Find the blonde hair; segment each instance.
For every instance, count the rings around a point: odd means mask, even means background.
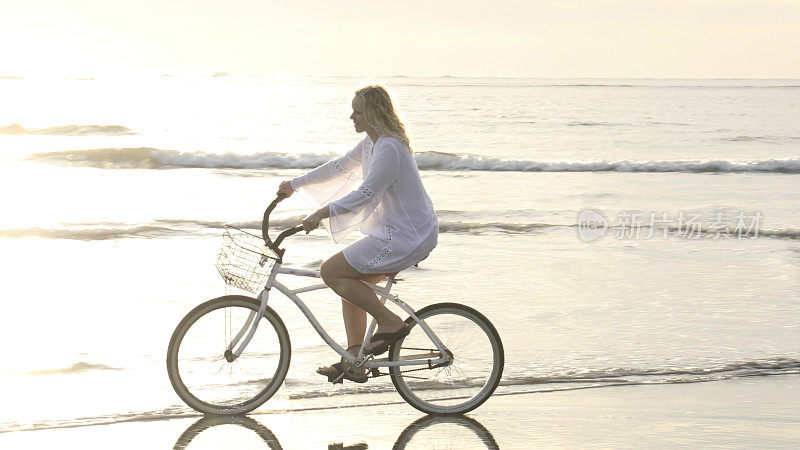
[[[380,134],[396,138],[402,143],[413,153],[403,124],[398,117],[395,111],[390,97],[386,89],[379,85],[370,85],[357,90],[355,94],[364,100],[364,117],[367,125],[368,125]]]

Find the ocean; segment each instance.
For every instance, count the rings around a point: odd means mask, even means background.
[[[800,362],[800,80],[706,79],[553,79],[385,77],[408,130],[422,178],[440,219],[439,246],[419,267],[405,270],[393,291],[414,308],[445,301],[463,303],[481,311],[495,324],[504,342],[507,363],[497,395],[603,386],[705,382],[746,377],[799,376]],[[0,432],[179,417],[194,413],[173,393],[165,369],[166,344],[179,320],[198,303],[237,290],[225,286],[213,266],[225,223],[255,230],[280,181],[297,176],[352,148],[362,138],[351,130],[350,100],[361,79],[341,77],[233,75],[167,76],[86,79],[0,78],[0,179],[0,246],[4,289],[0,333],[6,345],[0,364]],[[291,302],[277,294],[269,302],[290,328],[293,361],[284,387],[258,411],[284,411],[385,402],[388,408],[407,408],[387,379],[331,387],[315,368],[338,360]],[[313,269],[339,249],[322,230],[286,239],[286,264]],[[345,343],[339,302],[333,292],[315,292],[303,298],[337,341]],[[276,230],[292,226],[312,210],[295,196],[282,203],[274,215]],[[287,278],[287,285],[302,286],[307,280]]]

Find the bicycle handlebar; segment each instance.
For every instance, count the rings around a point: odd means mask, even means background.
[[[278,256],[281,260],[286,249],[280,249],[279,247],[282,241],[287,237],[297,233],[303,230],[303,226],[299,225],[285,230],[278,235],[274,242],[269,238],[269,216],[279,202],[288,197],[284,194],[279,194],[265,210],[262,222],[262,236],[268,248],[272,249]]]

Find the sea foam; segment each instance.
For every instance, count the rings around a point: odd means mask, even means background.
[[[420,170],[454,171],[525,172],[622,172],[660,173],[669,172],[702,173],[773,173],[800,174],[800,159],[728,160],[655,160],[651,161],[621,160],[612,161],[602,160],[566,160],[544,161],[525,159],[509,159],[463,154],[429,151],[414,154]],[[33,154],[31,159],[75,166],[82,166],[112,169],[162,169],[185,168],[252,169],[312,169],[337,156],[332,154],[298,154],[266,152],[249,154],[186,152],[143,147],[139,148],[110,148],[90,150],[75,150]]]
[[[93,135],[106,136],[115,136],[137,134],[130,129],[123,126],[115,125],[73,125],[59,126],[44,128],[25,128],[18,124],[13,124],[5,127],[0,127],[0,134],[9,135],[44,135],[67,136],[89,136]]]
[[[30,227],[26,228],[0,229],[0,238],[37,238],[91,241],[138,238],[166,238],[180,236],[211,236],[228,225],[247,230],[258,236],[261,226],[261,221],[231,222],[185,219],[160,219],[150,224],[117,224],[113,226],[106,224],[85,224],[51,228]],[[559,224],[547,223],[462,220],[439,216],[439,232],[459,234],[484,234],[489,233],[512,234],[523,234],[548,232],[552,230],[577,228],[578,224]],[[717,239],[783,239],[796,240],[800,239],[800,228],[787,228],[769,229],[763,228],[743,234],[739,238],[735,232],[731,232]],[[270,220],[270,230],[283,230],[300,224],[304,216],[294,216]],[[705,228],[694,229],[689,237],[698,238],[714,238],[716,231]],[[680,232],[687,232],[670,226],[665,229],[674,237],[680,237]],[[610,226],[610,230],[626,231],[626,227]],[[653,239],[660,237],[660,231],[655,231]]]

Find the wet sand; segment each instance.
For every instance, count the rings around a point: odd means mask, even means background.
[[[476,448],[593,447],[597,448],[650,447],[796,448],[800,443],[800,379],[796,374],[699,383],[619,386],[496,396],[465,418],[441,418],[423,415],[404,403],[375,406],[332,408],[277,412],[265,410],[243,418],[224,420],[189,415],[174,419],[144,420],[116,424],[15,432],[0,434],[0,448],[64,448],[281,448],[285,449],[326,448],[359,449],[422,448]]]

